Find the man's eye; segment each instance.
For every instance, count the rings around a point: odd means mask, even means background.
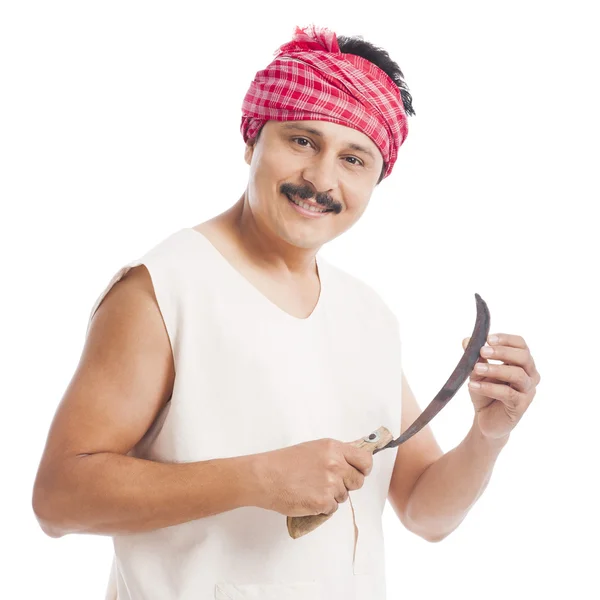
[[[291,139],[298,141],[306,142],[308,146],[311,143],[305,138],[301,137],[296,137]],[[300,144],[301,146],[306,147],[306,145],[304,144]]]
[[[355,157],[349,156],[351,157],[345,157],[350,160],[357,161],[350,164],[354,165],[358,165],[358,166],[362,165],[362,161],[361,161]]]

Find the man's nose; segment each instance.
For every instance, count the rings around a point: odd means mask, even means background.
[[[336,164],[332,159],[320,158],[311,162],[311,164],[304,169],[303,176],[306,181],[310,182],[316,191],[323,194],[330,194],[333,189],[337,186],[337,181]]]

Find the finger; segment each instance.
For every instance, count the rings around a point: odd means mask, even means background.
[[[501,333],[494,333],[488,335],[487,342],[491,345],[500,345],[524,349],[528,348],[528,347],[523,337],[516,335]],[[467,337],[463,342],[465,347],[471,337]]]
[[[348,488],[344,485],[341,486],[341,487],[335,495],[335,501],[339,504],[345,502],[348,498]]]
[[[323,513],[323,514],[331,516],[333,514],[338,510],[339,506],[339,505],[334,499],[331,506],[331,507],[327,512]]]
[[[354,446],[355,441],[350,443],[345,443],[342,448],[346,462],[356,469],[365,476],[369,475],[372,469],[373,463],[373,454],[368,450]]]
[[[523,349],[527,349],[528,347],[523,337],[516,335],[501,333],[495,333],[489,335],[487,340],[490,345],[499,346],[505,346]]]
[[[480,382],[481,387],[476,389],[477,394],[500,401],[513,413],[517,413],[524,410],[526,407],[526,396],[512,387],[507,385],[488,382]]]
[[[343,479],[346,490],[353,490],[360,489],[364,484],[365,476],[361,472],[357,470],[350,466],[348,470],[344,475]]]
[[[512,347],[502,346],[482,346],[480,354],[489,359],[501,361],[508,365],[517,366],[523,368],[529,376],[533,378],[535,370],[529,350]]]
[[[474,376],[470,379],[473,381],[480,381],[484,380],[493,383],[503,382],[510,385],[518,391],[524,393],[529,392],[533,384],[532,380],[526,372],[520,367],[509,365],[497,365],[488,363],[484,365],[480,364],[476,365],[473,372]],[[482,372],[481,368],[485,368]]]
[[[470,338],[471,337],[466,337],[468,338],[463,339],[462,346],[463,344],[463,350],[465,350],[469,342]],[[477,363],[483,363],[487,364],[488,360],[480,355],[478,358]]]
[[[469,376],[471,381],[487,381],[485,374],[479,374],[473,370],[472,370]],[[488,364],[488,361],[480,356],[479,356],[475,365],[476,366],[480,364]],[[466,347],[470,338],[466,338],[463,342],[463,348],[467,348]]]
[[[463,350],[466,350],[466,348],[471,338],[469,337],[465,338],[464,338],[462,342]],[[484,358],[480,356],[479,359],[480,360],[484,362],[488,362]]]
[[[489,345],[494,347],[494,353],[490,356],[494,359],[501,360],[508,364],[517,365],[522,367],[532,380],[536,380],[539,376],[533,358],[525,340],[522,336],[503,333],[498,333],[488,336]]]

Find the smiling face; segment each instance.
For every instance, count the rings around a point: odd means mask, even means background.
[[[383,169],[383,158],[377,147],[369,137],[358,130],[327,121],[270,121],[265,123],[255,144],[246,146],[245,160],[251,166],[246,198],[256,220],[288,243],[303,248],[317,248],[349,229],[365,211]],[[291,203],[287,196],[329,209],[324,215],[314,218],[314,213],[305,214]]]

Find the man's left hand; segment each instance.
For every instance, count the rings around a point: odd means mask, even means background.
[[[483,435],[491,439],[506,438],[519,421],[531,403],[536,393],[536,387],[541,379],[529,349],[524,339],[520,336],[499,333],[490,335],[487,340],[489,344],[482,347],[478,361],[470,377],[469,391],[476,413],[476,421]],[[489,364],[487,358],[504,362],[502,364]],[[470,338],[462,341],[464,350]],[[487,371],[479,372],[480,367],[487,367]],[[479,383],[481,388],[472,387],[473,383]],[[485,354],[488,349],[494,350],[491,354]]]

